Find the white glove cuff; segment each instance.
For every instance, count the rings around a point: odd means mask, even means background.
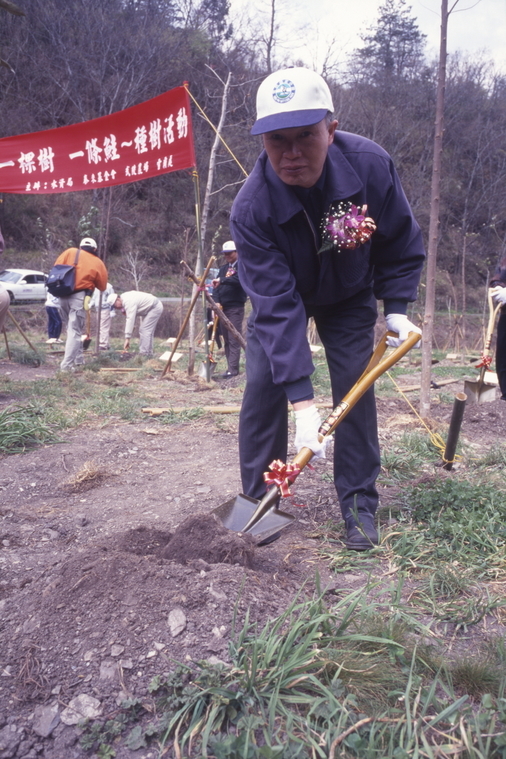
[[[315,404],[313,404],[305,408],[294,411],[296,421],[299,421],[304,423],[308,423],[316,419],[320,420],[320,415],[317,408]]]

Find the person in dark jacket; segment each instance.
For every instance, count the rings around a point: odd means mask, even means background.
[[[299,67],[281,70],[268,76],[259,87],[257,98],[257,119],[250,133],[262,136],[264,148],[253,170],[234,201],[231,216],[231,230],[239,255],[239,278],[253,306],[247,332],[246,385],[240,418],[239,443],[242,482],[245,494],[260,499],[267,489],[263,477],[273,459],[286,461],[288,440],[288,399],[295,413],[297,451],[306,445],[318,456],[324,456],[324,445],[318,441],[319,418],[310,377],[314,369],[306,333],[308,317],[313,317],[324,348],[331,378],[334,405],[338,404],[364,371],[373,349],[378,299],[382,300],[388,328],[399,335],[388,340],[398,346],[412,331],[421,332],[406,317],[408,303],[414,300],[425,255],[420,229],[412,213],[390,156],[378,144],[360,136],[337,130],[330,90],[320,75]],[[350,549],[364,550],[379,542],[375,521],[378,498],[375,482],[380,469],[380,462],[374,389],[367,392],[337,428],[334,447],[334,480],[347,532],[346,544]]]
[[[501,395],[501,399],[506,400],[506,256],[504,256],[497,266],[490,282],[490,287],[493,288],[492,297],[496,304],[501,304],[501,308],[497,328],[496,353],[495,360],[496,369]]]
[[[225,258],[225,264],[219,268],[218,276],[213,281],[213,299],[222,306],[223,311],[238,332],[242,335],[245,306],[247,296],[240,283],[238,273],[238,255],[234,241],[228,241],[223,244],[222,252]],[[227,329],[223,327],[223,335],[225,347],[225,353],[227,360],[227,371],[222,375],[222,379],[229,379],[239,374],[240,355],[241,347],[233,335],[229,333]]]

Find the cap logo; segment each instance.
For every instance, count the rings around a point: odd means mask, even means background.
[[[282,104],[289,102],[294,96],[296,91],[295,86],[292,81],[287,79],[283,79],[274,86],[272,95],[275,102]]]

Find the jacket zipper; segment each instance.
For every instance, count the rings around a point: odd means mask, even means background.
[[[318,255],[318,242],[315,230],[307,212],[305,208],[302,209],[309,226],[312,233],[315,245],[315,250],[318,268],[319,272],[321,269],[321,263],[320,258]]]

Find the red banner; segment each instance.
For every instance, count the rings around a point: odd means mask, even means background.
[[[136,106],[99,118],[65,127],[0,139],[0,191],[8,193],[38,194],[72,192],[128,183],[195,166],[195,159],[189,98],[186,87],[178,87]]]

